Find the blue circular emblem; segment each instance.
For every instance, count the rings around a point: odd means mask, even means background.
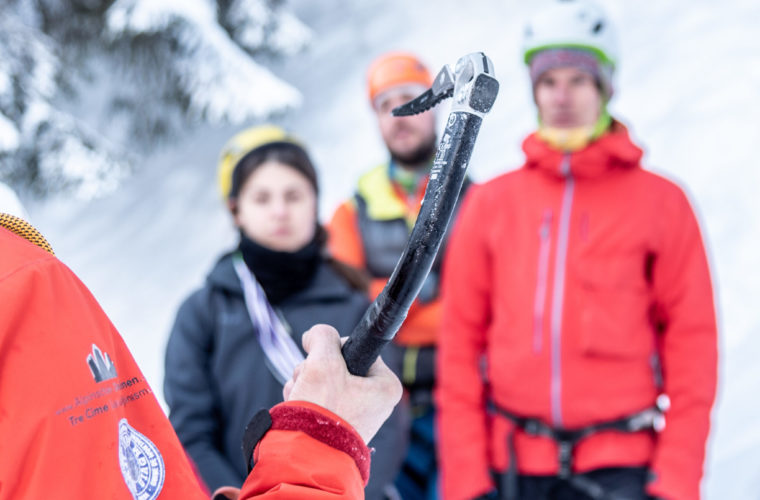
[[[122,418],[119,422],[119,462],[122,474],[127,486],[135,500],[156,500],[163,486],[166,472],[163,459],[157,447],[146,437],[129,425],[126,419]]]

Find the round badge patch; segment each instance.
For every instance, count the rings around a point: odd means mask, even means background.
[[[129,425],[126,419],[122,418],[119,422],[119,461],[122,474],[127,486],[135,500],[155,500],[161,491],[165,478],[165,465],[162,457],[157,447],[146,437]]]

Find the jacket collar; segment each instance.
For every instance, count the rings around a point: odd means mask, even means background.
[[[576,178],[591,178],[600,176],[611,170],[637,168],[643,155],[643,151],[631,141],[626,127],[619,122],[613,121],[610,130],[581,150],[570,153],[570,173]],[[534,133],[525,139],[523,143],[523,149],[526,155],[526,162],[524,168],[540,170],[558,177],[562,177],[566,175],[561,171],[564,153],[552,148]]]
[[[285,307],[290,304],[309,303],[317,301],[342,299],[351,295],[352,291],[332,270],[333,269],[323,260],[319,265],[315,278],[308,287],[295,293],[278,305]],[[207,281],[209,286],[221,289],[234,295],[243,296],[242,287],[232,262],[234,252],[226,254],[220,258],[208,276]]]

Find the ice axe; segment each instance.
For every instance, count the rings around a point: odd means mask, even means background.
[[[499,83],[495,78],[492,62],[484,53],[476,52],[458,59],[454,72],[446,64],[435,78],[432,87],[419,96],[392,111],[394,116],[407,116],[427,111],[448,97],[453,97],[453,104],[432,165],[428,182],[419,214],[405,249],[384,289],[372,303],[341,349],[349,371],[355,375],[365,375],[385,345],[393,339],[407,315],[409,309],[420,290],[431,268],[456,205],[469,161],[484,115],[490,111],[498,93]]]

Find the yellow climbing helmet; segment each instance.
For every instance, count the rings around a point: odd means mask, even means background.
[[[278,126],[267,124],[248,128],[238,133],[229,140],[222,149],[218,164],[218,183],[221,195],[226,200],[229,196],[232,186],[233,173],[240,160],[249,153],[261,147],[274,143],[291,143],[303,148],[302,144],[294,137]]]

